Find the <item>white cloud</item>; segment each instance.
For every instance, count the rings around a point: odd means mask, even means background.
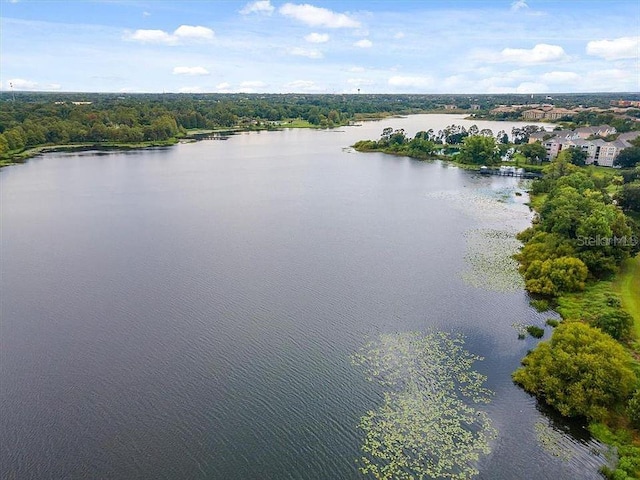
[[[511,9],[510,7],[511,12],[520,14],[520,15],[524,14],[531,17],[535,17],[546,16],[547,14],[546,12],[533,10],[528,5],[527,1],[523,0],[516,0],[511,3]]]
[[[262,81],[242,81],[240,85],[241,88],[261,88],[266,86],[266,84]]]
[[[288,53],[295,56],[301,56],[313,59],[323,58],[323,55],[321,51],[314,49],[307,49],[300,47],[294,47],[289,50]]]
[[[640,36],[633,37],[622,37],[612,40],[601,40],[588,42],[586,49],[587,54],[600,57],[609,60],[617,60],[631,58],[638,58],[640,55]]]
[[[517,12],[523,9],[528,9],[529,7],[525,0],[517,0],[511,3],[511,11]]]
[[[369,39],[363,39],[354,43],[354,46],[361,48],[370,48],[374,45],[373,44]]]
[[[183,86],[185,87],[180,87],[178,90],[179,93],[202,93],[202,87],[198,86]]]
[[[171,43],[173,39],[171,35],[164,31],[160,30],[137,30],[125,37],[131,40],[138,41],[144,43]]]
[[[515,93],[527,94],[540,93],[544,93],[549,92],[549,88],[546,84],[534,82],[524,82],[516,87]]]
[[[143,17],[147,17],[151,16],[151,13],[147,11],[144,11],[142,14]]]
[[[354,67],[350,67],[349,70],[350,72],[357,73],[364,72],[366,68],[358,66],[352,66]]]
[[[590,72],[587,76],[587,80],[591,91],[630,91],[636,89],[638,84],[637,74],[630,70],[614,69],[609,69]]]
[[[578,74],[574,72],[562,71],[553,71],[541,75],[541,80],[544,82],[554,84],[564,84],[578,82],[582,78]]]
[[[126,32],[124,38],[127,40],[137,41],[143,43],[151,43],[173,45],[181,43],[209,41],[213,39],[215,34],[214,31],[206,27],[200,26],[181,25],[171,34],[162,30],[146,29],[140,29],[133,32]]]
[[[304,37],[307,42],[312,43],[324,43],[328,42],[330,38],[328,34],[324,34],[316,33],[314,32]]]
[[[317,92],[323,89],[317,86],[315,82],[307,80],[297,80],[292,82],[291,82],[284,85],[285,89],[289,92]]]
[[[196,26],[182,25],[175,30],[174,35],[179,38],[190,39],[208,40],[212,40],[214,36],[214,31],[206,27],[200,26]]]
[[[350,85],[358,87],[361,86],[366,86],[374,84],[373,80],[368,79],[358,78],[350,78],[346,80],[349,85]]]
[[[218,91],[222,93],[229,92],[231,87],[231,85],[227,82],[223,82],[215,86],[217,92]]]
[[[394,37],[396,39],[401,39],[405,37],[405,33],[401,31],[396,33],[395,32]]]
[[[283,15],[295,19],[310,26],[320,26],[328,28],[356,28],[360,27],[360,23],[347,15],[341,13],[337,13],[327,9],[313,6],[309,4],[299,4],[285,3],[278,11]]]
[[[191,67],[183,66],[173,67],[173,75],[190,75],[194,76],[201,75],[209,75],[209,71],[204,68],[205,67],[199,66]]]
[[[246,4],[239,12],[239,13],[243,15],[247,15],[253,13],[271,15],[275,9],[271,4],[269,0],[260,0]]]
[[[429,87],[433,85],[433,80],[431,77],[423,76],[394,76],[388,79],[388,84],[393,87],[414,88],[422,88]]]
[[[5,89],[11,89],[17,91],[52,91],[61,89],[61,85],[56,83],[46,84],[42,84],[33,80],[29,80],[18,78],[8,79],[5,85]]]
[[[496,61],[511,62],[525,64],[534,64],[547,63],[565,60],[567,56],[564,50],[561,46],[545,44],[537,44],[531,49],[520,49],[506,48],[501,51]]]

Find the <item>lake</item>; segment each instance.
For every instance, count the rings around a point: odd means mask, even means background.
[[[225,141],[208,141],[133,152],[93,152],[49,154],[0,171],[1,229],[0,476],[4,479],[358,479],[365,433],[358,426],[367,412],[380,410],[386,389],[370,380],[353,358],[370,341],[436,332],[465,336],[465,350],[485,358],[473,367],[487,377],[486,385],[493,393],[490,403],[477,407],[488,416],[495,431],[489,442],[490,452],[472,462],[482,479],[595,479],[604,460],[602,447],[588,438],[583,426],[564,423],[513,384],[509,376],[537,340],[518,340],[517,324],[542,325],[551,314],[533,310],[508,257],[516,246],[512,235],[530,224],[524,184],[513,178],[485,177],[437,162],[423,162],[376,153],[360,154],[349,148],[357,139],[377,139],[384,127],[404,128],[408,134],[457,123],[510,132],[512,123],[464,121],[456,115],[417,115],[331,130],[293,130],[238,134]]]

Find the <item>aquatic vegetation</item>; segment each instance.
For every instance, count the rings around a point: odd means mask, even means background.
[[[522,323],[513,323],[511,326],[515,329],[518,334],[518,339],[525,339],[527,333],[527,325],[526,325]]]
[[[544,335],[544,329],[540,327],[534,325],[531,325],[527,326],[527,332],[533,337],[538,339],[543,337]]]
[[[493,229],[479,229],[466,232],[465,237],[467,241],[467,251],[465,258],[471,270],[462,273],[465,282],[477,288],[484,288],[494,291],[505,292],[516,291],[524,289],[524,281],[518,271],[518,263],[511,257],[516,253],[521,245],[512,232]]]
[[[516,239],[516,235],[531,219],[531,214],[528,208],[515,200],[515,193],[521,191],[521,187],[516,184],[498,189],[485,188],[462,193],[458,190],[433,192],[427,195],[427,198],[445,201],[466,215],[478,220],[487,227],[465,232],[466,248],[465,259],[469,269],[462,273],[463,280],[471,286],[497,292],[510,292],[524,290],[524,281],[518,271],[518,262],[512,258],[519,251],[522,244]]]
[[[575,455],[569,437],[551,426],[547,423],[541,421],[537,421],[534,426],[537,441],[543,448],[546,452],[564,461],[569,461]]]
[[[360,462],[361,471],[377,479],[421,479],[428,478],[467,479],[477,474],[476,463],[481,455],[490,453],[490,442],[497,435],[487,414],[474,405],[491,401],[492,392],[484,387],[485,377],[473,369],[474,362],[482,359],[464,350],[462,337],[439,332],[423,334],[413,332],[382,335],[378,340],[369,343],[353,356],[353,362],[362,367],[368,380],[377,383],[384,388],[384,402],[378,409],[369,411],[362,417],[359,427],[365,434]]]
[[[530,301],[530,305],[536,309],[539,313],[550,311],[552,307],[549,301],[545,299],[536,299]]]

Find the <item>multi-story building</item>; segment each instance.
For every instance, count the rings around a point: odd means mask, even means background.
[[[547,152],[547,160],[553,160],[563,149],[572,148],[579,148],[587,153],[586,163],[604,166],[612,167],[615,159],[620,151],[631,146],[630,141],[638,137],[640,132],[631,132],[620,134],[615,141],[605,141],[602,137],[606,137],[617,133],[615,128],[604,125],[595,127],[582,127],[575,130],[564,130],[549,132],[536,132],[530,135],[528,143],[540,142],[545,148]]]
[[[576,111],[563,108],[557,108],[552,105],[545,104],[539,107],[522,112],[522,117],[527,120],[557,120],[564,117],[570,117],[576,114]]]

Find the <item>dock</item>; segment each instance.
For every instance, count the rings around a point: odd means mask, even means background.
[[[509,167],[503,166],[497,169],[491,169],[484,166],[480,168],[479,173],[485,175],[490,175],[505,176],[522,178],[529,179],[535,179],[542,178],[543,174],[535,172],[528,172],[521,168]]]

